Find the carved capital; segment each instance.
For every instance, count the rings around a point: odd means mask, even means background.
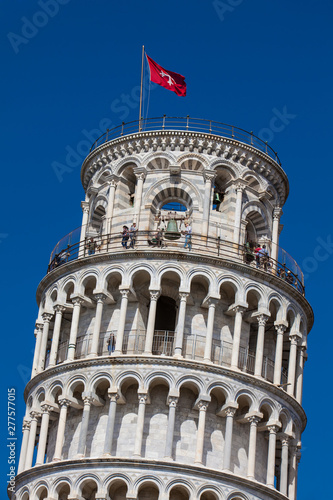
[[[231,417],[233,418],[236,412],[236,408],[228,407],[230,408],[226,408],[224,413],[225,413],[226,418],[227,417]]]
[[[275,330],[276,328],[277,335],[283,335],[286,330],[286,326],[284,325],[275,325]]]
[[[43,312],[42,317],[45,323],[46,322],[50,322],[52,320],[53,316],[53,314],[48,313],[44,313]]]
[[[265,326],[267,321],[269,317],[267,315],[263,314],[259,314],[257,317],[258,325],[259,327],[262,326],[264,327]]]
[[[33,411],[30,411],[30,415],[32,420],[37,420],[41,415],[41,413],[35,410],[31,410]]]
[[[290,334],[289,338],[291,346],[292,345],[296,345],[297,347],[299,339],[299,335],[297,334]]]
[[[238,313],[243,314],[247,309],[247,308],[243,306],[238,305],[236,306],[231,310],[236,314]]]
[[[118,393],[108,393],[108,396],[110,400],[110,402],[117,402],[119,398],[119,397]]]
[[[204,178],[205,182],[211,182],[215,179],[216,175],[216,172],[208,169],[205,169],[203,173]]]
[[[123,298],[127,298],[129,294],[130,290],[128,289],[122,289],[124,290],[119,290],[122,297]]]
[[[41,405],[42,413],[45,414],[49,414],[52,410],[53,409],[52,406],[51,406],[46,403],[42,403]]]
[[[61,400],[59,397],[59,404],[61,407],[65,407],[65,408],[69,407],[71,403],[70,400],[69,400],[65,398],[61,398]]]
[[[179,398],[178,397],[170,396],[168,400],[169,406],[169,407],[173,407],[176,408],[178,401]]]
[[[179,295],[180,301],[184,301],[186,302],[189,295],[189,293],[187,292],[180,292]]]
[[[97,302],[102,302],[103,304],[106,298],[106,295],[102,293],[96,293],[98,294],[94,294],[94,297]]]
[[[274,220],[278,220],[278,222],[282,214],[282,210],[281,207],[275,207],[273,211],[273,218]]]
[[[57,313],[61,313],[62,314],[66,311],[66,307],[62,305],[58,304],[53,307],[55,312]]]
[[[72,300],[74,306],[80,306],[84,303],[84,299],[81,297],[73,297]]]
[[[30,421],[25,419],[23,420],[22,431],[24,432],[26,430],[30,430]]]
[[[153,301],[157,301],[160,295],[160,290],[151,290],[150,293],[150,300]]]
[[[85,201],[82,201],[81,204],[81,206],[83,213],[89,214],[89,203]]]
[[[86,395],[85,397],[84,395],[82,399],[84,403],[84,406],[91,406],[92,402],[93,404],[94,398],[92,396]]]
[[[137,181],[139,181],[143,182],[145,180],[146,174],[146,169],[143,167],[137,167],[133,169],[133,171],[137,179]]]
[[[209,403],[210,402],[204,401],[199,401],[199,404],[198,402],[197,406],[200,412],[201,411],[205,411],[206,413]]]
[[[254,415],[247,417],[246,421],[247,420],[251,425],[254,424],[252,425],[257,425],[261,419],[260,418],[260,417]]]
[[[35,324],[36,330],[36,334],[39,335],[37,334],[43,330],[43,323],[41,322],[36,322],[36,326]]]
[[[279,428],[277,425],[268,425],[267,428],[270,434],[276,434],[278,432]]]
[[[281,440],[282,447],[284,446],[288,446],[289,444],[290,437],[285,435],[283,435],[280,440]]]
[[[148,399],[148,398],[147,394],[143,394],[139,393],[138,396],[139,404],[146,404],[146,403]]]

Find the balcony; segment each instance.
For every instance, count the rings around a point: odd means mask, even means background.
[[[144,330],[130,330],[124,332],[124,336],[122,348],[123,355],[142,355],[144,352],[146,333]],[[168,331],[155,330],[153,339],[152,352],[153,356],[173,356],[175,335],[174,332]],[[183,355],[185,359],[203,362],[206,339],[204,336],[195,335],[185,336],[183,343]],[[224,367],[231,367],[232,343],[221,340],[213,339],[212,346],[211,361],[216,365]],[[113,356],[117,331],[108,331],[100,334],[98,352],[98,356]],[[244,347],[240,347],[239,354],[238,367],[242,372],[254,375],[255,353]],[[86,359],[91,349],[92,338],[92,334],[77,338],[75,359]],[[262,366],[262,377],[269,382],[273,383],[274,365],[274,361],[264,355]],[[62,363],[67,359],[68,341],[65,341],[59,344],[57,359],[57,365]],[[281,376],[281,384],[287,384],[287,372],[283,369]],[[48,358],[47,356],[45,369],[48,365]]]
[[[155,237],[157,231],[138,231],[133,249],[125,249],[122,245],[122,238],[121,233],[100,235],[94,238],[80,241],[81,228],[79,227],[60,240],[51,254],[47,273],[65,264],[78,259],[106,254],[124,255],[124,251],[129,253],[137,251],[164,252],[174,252],[186,254],[199,254],[204,256],[233,261],[244,264],[250,268],[258,268],[270,275],[274,275],[294,288],[301,294],[305,296],[303,274],[296,262],[285,250],[279,248],[277,261],[270,258],[257,264],[253,254],[249,256],[249,249],[218,237],[205,237],[199,234],[192,234],[190,251],[184,247],[184,236],[174,242],[163,237],[158,242]]]

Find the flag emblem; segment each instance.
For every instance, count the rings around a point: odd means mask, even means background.
[[[174,92],[179,96],[186,96],[186,86],[185,77],[179,74],[165,69],[158,64],[154,61],[146,54],[147,60],[149,65],[150,73],[150,79],[151,81],[160,85],[165,88],[170,90]]]

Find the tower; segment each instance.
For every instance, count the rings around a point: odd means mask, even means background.
[[[26,410],[15,500],[168,500],[264,500],[296,498],[298,460],[306,418],[302,406],[303,365],[306,358],[307,334],[313,323],[313,313],[305,298],[302,273],[294,260],[279,245],[280,217],[290,186],[275,152],[252,134],[238,128],[203,120],[161,118],[145,121],[140,128],[132,123],[110,130],[95,142],[81,168],[81,180],[86,194],[81,227],[62,239],[51,254],[48,270],[37,289],[39,311],[35,329],[36,343],[31,379],[25,388]]]

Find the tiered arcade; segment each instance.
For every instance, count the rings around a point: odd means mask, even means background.
[[[307,422],[302,406],[303,365],[306,358],[307,336],[313,321],[312,311],[305,298],[301,272],[295,262],[279,247],[280,217],[288,192],[288,180],[277,160],[253,144],[253,135],[248,142],[204,132],[192,131],[188,123],[183,130],[160,129],[128,133],[97,143],[82,165],[81,178],[86,195],[81,230],[63,239],[52,254],[48,272],[39,285],[37,293],[39,312],[36,324],[36,345],[31,379],[25,389],[26,410],[15,500],[156,500],[248,500],[295,499],[301,436]],[[248,258],[244,245],[249,241],[267,245],[271,257],[265,265]],[[138,227],[133,250],[122,247],[122,225],[130,227],[134,220]],[[184,222],[192,225],[192,249],[184,248]],[[176,225],[181,237],[168,236],[171,221]],[[161,245],[153,239],[158,228],[163,230]],[[284,279],[289,269],[293,279]]]

